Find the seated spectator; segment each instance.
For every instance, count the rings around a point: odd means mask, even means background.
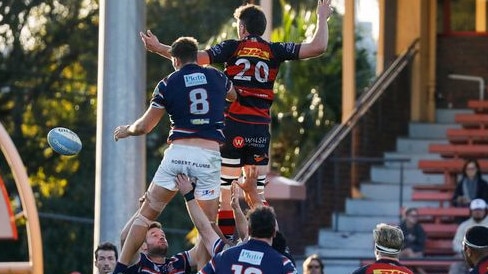
[[[317,254],[313,254],[309,256],[308,256],[303,263],[303,274],[325,274],[324,270],[324,266],[322,261],[318,255]]]
[[[424,229],[418,221],[418,210],[415,208],[407,208],[404,213],[403,219],[400,225],[401,230],[404,234],[404,247],[400,254],[400,258],[405,258],[422,257],[424,252],[426,236]]]
[[[462,258],[463,245],[462,243],[465,235],[468,229],[474,226],[483,226],[488,227],[487,209],[487,205],[485,201],[481,199],[474,199],[470,204],[470,218],[461,223],[458,227],[452,243],[454,252],[455,252],[457,257]],[[469,273],[464,262],[456,262],[451,265],[450,269],[449,274],[460,274]]]
[[[482,199],[486,202],[488,202],[488,181],[483,180],[479,164],[475,159],[470,159],[465,162],[463,167],[462,176],[460,180],[457,184],[452,200],[452,205],[459,207],[468,207],[471,201],[475,199]]]
[[[404,235],[404,245],[402,250],[400,253],[400,258],[415,258],[422,257],[425,247],[426,235],[424,230],[420,223],[418,223],[418,210],[415,208],[407,208],[404,212],[402,221],[400,227]],[[421,274],[426,273],[421,267],[417,267],[415,272]]]

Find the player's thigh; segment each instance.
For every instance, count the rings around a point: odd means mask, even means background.
[[[243,161],[244,165],[267,166],[269,161],[269,151],[271,135],[270,134],[268,125],[253,125],[250,136],[246,140],[246,152],[244,155]]]

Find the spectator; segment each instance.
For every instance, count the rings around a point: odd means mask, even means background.
[[[487,205],[485,201],[481,199],[474,199],[470,204],[470,218],[461,223],[458,227],[452,243],[454,252],[455,252],[457,257],[462,258],[463,245],[462,242],[466,233],[468,229],[474,226],[483,226],[488,227],[487,209]],[[456,262],[451,265],[449,273],[452,274],[457,274],[468,273],[465,264],[460,262]]]
[[[418,221],[418,210],[415,208],[407,208],[404,213],[403,219],[400,225],[400,229],[401,229],[404,235],[404,247],[400,254],[400,257],[407,258],[422,257],[424,252],[426,236],[424,229]]]
[[[104,242],[99,244],[94,253],[95,257],[95,265],[97,268],[99,274],[108,274],[113,272],[115,267],[116,262],[118,257],[117,247],[113,244],[109,242]]]
[[[308,256],[303,263],[303,274],[325,274],[324,270],[324,266],[322,261],[318,255],[317,254],[313,254],[309,256]]]
[[[399,255],[403,246],[404,238],[403,232],[400,228],[381,223],[376,226],[373,232],[374,241],[375,245],[375,249],[374,253],[376,258],[375,262],[361,267],[352,273],[355,274],[380,273],[379,270],[383,273],[398,273],[413,274],[412,271],[400,263],[399,259]]]
[[[484,274],[488,273],[488,228],[483,226],[472,226],[466,233],[463,242],[464,257],[467,264],[472,268],[470,273],[475,274]]]
[[[424,252],[425,246],[426,235],[424,230],[420,223],[418,223],[418,210],[415,208],[407,208],[404,213],[403,219],[400,225],[400,229],[401,229],[404,235],[404,246],[400,254],[400,258],[415,258],[422,257]],[[426,273],[421,267],[417,267],[415,272],[421,274]]]
[[[479,163],[474,159],[470,159],[465,162],[463,167],[463,171],[461,179],[457,184],[452,200],[452,205],[459,207],[465,207],[469,206],[470,202],[475,199],[482,199],[486,202],[488,202],[488,181],[483,180],[481,172]]]

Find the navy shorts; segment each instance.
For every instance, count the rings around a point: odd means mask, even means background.
[[[233,167],[241,167],[245,165],[258,165],[260,166],[267,165],[269,161],[269,157],[268,155],[271,137],[268,124],[250,124],[238,122],[228,119],[225,121],[224,133],[226,140],[224,144],[221,148],[222,166]]]

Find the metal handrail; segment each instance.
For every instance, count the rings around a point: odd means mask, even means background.
[[[298,171],[292,180],[305,184],[308,180],[317,170],[353,128],[359,120],[372,106],[384,92],[391,83],[412,59],[418,51],[417,46],[419,39],[416,39],[403,54],[402,54],[383,72],[377,78],[370,88],[359,97],[356,102],[356,107],[354,111],[347,121],[342,124],[336,125],[330,130],[322,140],[314,154],[312,155]]]

